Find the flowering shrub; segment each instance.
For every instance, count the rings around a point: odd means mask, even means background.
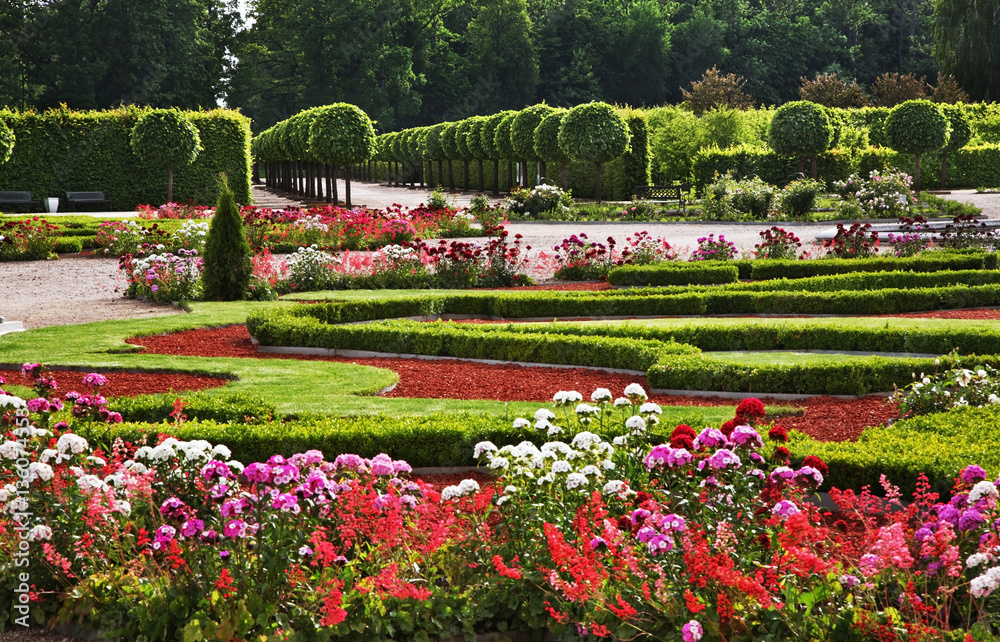
[[[472,478],[439,490],[408,478],[409,465],[385,455],[367,458],[310,451],[243,465],[224,446],[160,436],[150,443],[97,447],[66,425],[38,427],[38,416],[23,400],[0,393],[0,551],[0,598],[14,607],[3,615],[18,624],[49,616],[127,639],[392,639],[428,639],[491,630],[549,631],[557,638],[728,640],[866,640],[963,639],[959,628],[975,625],[978,640],[991,635],[999,585],[998,488],[977,465],[960,471],[951,501],[942,504],[921,482],[911,502],[903,506],[898,489],[883,481],[885,497],[830,490],[838,512],[822,512],[806,496],[823,483],[825,464],[813,456],[791,467],[781,429],[770,429],[766,440],[751,423],[763,419],[763,405],[753,398],[740,403],[732,430],[674,428],[669,443],[645,444],[659,410],[634,383],[617,400],[608,389],[597,389],[586,404],[579,393],[564,390],[553,398],[563,419],[547,408],[514,423],[514,429],[550,432],[563,440],[503,446],[481,441],[474,452],[498,477],[485,489]]]
[[[147,242],[150,231],[139,223],[133,220],[123,221],[104,221],[100,223],[95,242],[105,255],[122,256],[138,253],[143,243]]]
[[[478,194],[471,199],[468,214],[472,215],[475,221],[479,223],[484,230],[497,229],[505,222],[504,211],[501,203],[492,206],[489,197],[484,194]]]
[[[129,284],[124,296],[159,302],[189,301],[198,299],[201,294],[201,276],[203,260],[195,250],[179,249],[176,254],[169,253],[142,255],[135,257],[128,255],[120,259],[119,265],[126,273]]]
[[[826,256],[834,256],[840,258],[862,258],[874,256],[878,253],[879,245],[878,231],[870,231],[872,226],[869,222],[864,224],[858,223],[852,224],[850,228],[845,228],[842,223],[837,223],[837,232],[834,238],[823,242],[823,246],[826,250]]]
[[[55,240],[61,233],[58,226],[51,224],[45,219],[34,216],[30,220],[18,221],[9,221],[0,225],[0,261],[23,260],[44,260],[52,257],[55,246]]]
[[[530,189],[514,187],[502,204],[502,208],[508,213],[511,220],[537,218],[561,218],[568,214],[571,210],[573,203],[570,193],[561,189],[557,186],[542,183]]]
[[[172,234],[170,247],[175,251],[182,249],[199,253],[203,252],[209,228],[209,222],[197,222],[192,220],[188,220],[183,223],[181,228],[176,231]]]
[[[898,402],[901,417],[943,412],[954,408],[966,406],[978,407],[1000,403],[1000,372],[988,365],[985,365],[975,371],[958,367],[928,376],[921,373],[919,377],[914,375],[915,381],[901,390],[896,390],[892,398]]]
[[[946,225],[940,236],[940,243],[945,247],[957,249],[979,248],[989,250],[994,246],[996,239],[996,234],[974,216],[970,214],[964,214],[954,217],[952,222]]]
[[[734,179],[731,173],[727,173],[705,188],[705,195],[702,201],[702,210],[703,218],[711,220],[739,220],[746,219],[759,220],[767,218],[776,194],[775,188],[756,176],[741,180]]]
[[[760,244],[755,245],[754,257],[758,259],[795,259],[801,244],[800,239],[792,233],[776,226],[772,227],[759,233],[762,239]]]
[[[738,254],[734,243],[725,240],[724,235],[720,235],[716,240],[713,233],[706,237],[702,237],[697,240],[699,247],[692,254],[688,261],[723,260],[730,260],[735,258]]]
[[[823,183],[809,179],[799,179],[791,182],[778,193],[776,199],[776,209],[783,214],[790,217],[801,217],[809,213],[815,206],[816,198],[823,187]]]
[[[867,180],[852,175],[845,181],[834,182],[834,188],[844,199],[839,207],[843,218],[886,218],[908,216],[916,199],[911,190],[912,178],[903,172],[890,172],[882,175],[878,170],[873,170]]]
[[[578,235],[572,235],[553,248],[558,265],[553,277],[563,280],[595,280],[606,276],[610,269],[615,266],[620,257],[615,251],[616,243],[615,239],[609,236],[606,244],[589,240],[586,234],[582,233]]]
[[[214,214],[214,207],[208,206],[202,206],[191,203],[180,204],[173,202],[168,202],[156,208],[149,205],[137,205],[136,210],[139,217],[145,219],[186,219],[209,218]]]
[[[615,264],[647,265],[658,262],[675,260],[677,255],[671,245],[663,238],[658,237],[654,238],[647,231],[638,231],[632,236],[626,238],[626,247],[622,250],[620,262]]]
[[[292,291],[311,291],[325,289],[330,279],[330,272],[340,262],[337,258],[320,250],[316,245],[306,247],[300,247],[289,259],[287,263],[288,274],[287,279],[287,290]]]

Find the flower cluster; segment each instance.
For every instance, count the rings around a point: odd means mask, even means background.
[[[756,259],[796,259],[798,250],[802,244],[798,237],[780,227],[773,226],[759,233],[763,242],[756,245],[753,254]]]
[[[168,252],[136,257],[127,256],[120,260],[120,264],[130,275],[127,296],[162,302],[196,300],[201,294],[201,273],[204,262],[195,250],[178,249],[177,254]]]
[[[908,216],[917,199],[911,191],[912,177],[901,171],[882,173],[874,169],[867,180],[852,174],[847,180],[834,182],[833,187],[844,199],[840,206],[840,213],[845,218],[888,218]]]
[[[912,375],[915,381],[901,390],[897,389],[894,394],[893,399],[898,402],[900,417],[906,417],[941,412],[960,407],[979,407],[1000,404],[1000,371],[988,365],[984,365],[974,370],[963,368],[958,363],[957,366],[928,376],[923,373]]]
[[[501,206],[511,220],[530,219],[561,218],[571,211],[573,203],[570,193],[561,189],[557,186],[543,183],[530,189],[522,188],[516,188],[512,189],[506,199],[502,202]]]
[[[731,260],[736,258],[738,254],[735,243],[725,240],[724,235],[720,235],[717,240],[712,233],[706,237],[702,237],[697,240],[698,244],[698,248],[694,250],[688,261],[724,260]]]

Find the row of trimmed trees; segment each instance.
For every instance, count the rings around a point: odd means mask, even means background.
[[[889,110],[882,125],[882,138],[887,146],[900,153],[913,155],[915,160],[914,187],[918,192],[920,188],[920,159],[923,154],[942,151],[941,188],[946,187],[947,165],[947,154],[968,145],[971,135],[971,129],[963,105],[940,104],[921,99],[906,101]],[[811,176],[816,179],[816,157],[831,148],[836,141],[835,122],[825,106],[807,101],[795,101],[783,105],[776,110],[768,130],[768,143],[776,153],[797,157],[799,161],[799,171],[802,172],[804,159],[811,159]]]
[[[376,150],[376,137],[372,122],[365,112],[352,104],[338,103],[306,110],[276,124],[255,137],[252,144],[252,153],[258,164],[265,167],[266,185],[314,199],[323,199],[327,202],[339,203],[338,188],[335,178],[343,172],[345,180],[345,204],[351,208],[351,168],[372,159]]]
[[[379,136],[376,160],[388,164],[390,182],[424,183],[424,162],[429,165],[427,173],[442,178],[446,175],[448,187],[455,189],[454,162],[464,163],[464,189],[470,190],[470,163],[478,163],[479,191],[485,191],[485,162],[493,165],[493,192],[499,193],[501,163],[507,163],[507,185],[514,185],[514,163],[520,163],[522,182],[528,174],[530,166],[537,165],[538,174],[544,178],[550,177],[549,165],[560,165],[560,181],[565,188],[567,181],[567,163],[572,160],[594,163],[595,169],[595,198],[601,201],[601,169],[604,164],[620,157],[628,151],[631,134],[625,118],[611,104],[591,102],[568,109],[555,108],[543,103],[517,111],[506,111],[488,116],[475,116],[459,121],[408,129]],[[433,163],[437,163],[437,173],[433,173]]]

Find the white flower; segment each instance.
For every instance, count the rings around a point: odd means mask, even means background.
[[[153,448],[149,455],[149,458],[155,461],[165,461],[175,457],[175,452],[173,446],[169,444],[165,440],[165,442]]]
[[[505,469],[509,467],[509,462],[506,458],[497,456],[499,457],[495,457],[490,461],[489,466],[492,469],[504,468]]]
[[[212,453],[213,457],[217,457],[223,460],[228,460],[231,456],[231,450],[224,445],[218,444],[212,449]]]
[[[540,486],[546,483],[551,483],[555,480],[555,476],[553,473],[549,473],[542,477],[537,480],[537,485]]]
[[[19,441],[8,440],[1,444],[0,445],[0,456],[6,459],[14,460],[24,456],[27,453]]]
[[[445,501],[460,498],[479,491],[480,487],[477,481],[470,479],[466,479],[461,481],[458,485],[449,486],[442,490],[441,499]]]
[[[622,491],[626,488],[625,482],[620,480],[613,480],[606,483],[603,488],[603,493],[606,494],[618,493]]]
[[[988,402],[991,404],[995,404],[1000,403],[1000,396],[999,396],[995,394],[991,393],[988,398]]]
[[[567,473],[572,470],[572,466],[566,461],[562,460],[558,460],[553,463],[551,469],[552,473]]]
[[[153,449],[148,446],[143,446],[136,450],[135,455],[136,458],[150,458]]]
[[[10,407],[14,409],[25,408],[27,407],[26,401],[20,398],[12,395],[0,394],[0,408]]]
[[[72,433],[65,433],[57,440],[56,448],[60,454],[65,454],[69,453],[76,454],[84,452],[88,447],[88,442],[84,438]]]
[[[574,391],[558,391],[553,398],[554,402],[561,405],[569,405],[583,400],[583,396],[578,392]]]
[[[106,461],[102,458],[95,456],[87,456],[86,460],[100,467],[106,466]]]
[[[505,487],[504,492],[506,494],[513,494],[517,492],[517,487],[512,485],[510,485]]]
[[[53,469],[47,463],[31,462],[28,467],[27,480],[29,484],[39,478],[42,482],[49,481],[53,478]]]
[[[549,423],[549,427],[547,431],[547,436],[554,436],[562,433],[562,428]]]
[[[580,473],[571,473],[567,476],[566,483],[566,488],[570,490],[574,489],[582,485],[586,485],[588,481],[587,477]]]
[[[618,436],[613,439],[612,443],[616,446],[621,447],[627,445],[627,437],[623,435],[624,436]]]
[[[8,511],[12,514],[21,512],[22,513],[27,511],[29,507],[29,503],[26,497],[17,496],[10,499],[7,507]]]
[[[983,574],[973,579],[970,583],[970,592],[974,597],[981,598],[988,596],[1000,586],[1000,567],[992,567]]]
[[[518,418],[513,421],[513,429],[521,429],[529,427],[532,424],[526,419],[522,418]]]
[[[51,528],[46,525],[36,525],[28,531],[27,537],[29,541],[46,540],[50,540],[53,534]]]
[[[131,506],[129,502],[125,500],[119,500],[115,499],[113,503],[113,510],[122,514],[126,516],[129,516],[131,512]]]
[[[625,426],[633,434],[637,434],[645,432],[647,426],[644,418],[638,415],[634,415],[626,420]]]
[[[104,490],[108,488],[105,482],[95,475],[87,474],[83,474],[77,480],[77,484],[81,491],[94,490]]]
[[[459,484],[459,488],[466,494],[474,493],[480,491],[480,484],[473,479],[463,479]]]
[[[584,431],[577,434],[572,441],[572,447],[583,450],[588,449],[592,446],[601,442],[601,438],[597,435],[590,432]]]
[[[586,466],[582,469],[581,469],[580,473],[586,476],[602,476],[600,470],[596,466],[591,464]]]
[[[595,402],[610,401],[613,397],[612,393],[608,389],[604,388],[598,388],[593,392],[591,396],[591,400]]]
[[[614,404],[615,407],[620,407],[632,404],[628,399],[624,397],[619,398],[615,399]]]
[[[632,383],[627,386],[624,391],[625,396],[629,397],[633,396],[640,397],[644,399],[648,397],[642,386],[636,383]]]
[[[144,474],[148,472],[148,468],[144,464],[130,460],[129,460],[124,463],[126,469],[132,472],[140,475]]]
[[[601,467],[606,470],[613,470],[616,466],[614,462],[607,459],[600,462],[599,463]]]
[[[968,501],[970,504],[974,504],[984,497],[990,497],[997,499],[1000,495],[994,483],[986,480],[984,480],[977,483],[969,493]]]
[[[534,417],[536,421],[550,421],[555,418],[555,414],[549,410],[544,408],[541,408],[535,412]]]
[[[489,453],[497,451],[497,447],[493,443],[489,441],[484,441],[477,443],[474,449],[474,458],[478,459],[480,457],[485,453]]]
[[[977,552],[969,556],[966,563],[968,568],[972,568],[990,562],[992,556],[986,553]]]
[[[590,404],[581,403],[576,406],[575,413],[578,415],[582,415],[587,416],[596,415],[600,413],[600,409],[597,407],[589,405]]]
[[[643,414],[661,414],[662,412],[661,407],[657,404],[652,402],[648,402],[641,405],[639,412]]]

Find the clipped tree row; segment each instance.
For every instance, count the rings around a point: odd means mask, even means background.
[[[534,105],[519,111],[507,111],[487,116],[474,116],[463,120],[381,134],[378,138],[375,160],[386,165],[389,184],[423,185],[432,181],[456,189],[457,166],[461,165],[461,186],[467,190],[472,189],[473,162],[479,190],[485,192],[487,163],[492,167],[492,192],[498,193],[500,184],[515,185],[515,165],[519,184],[524,187],[534,183],[534,177],[548,180],[555,174],[564,188],[568,185],[567,167],[570,160],[593,164],[595,171],[595,197],[601,199],[601,170],[604,164],[620,158],[629,151],[633,133],[621,110],[605,103],[594,102],[580,105],[569,110],[556,108],[544,104]],[[643,166],[625,179],[628,193],[635,185],[648,183],[648,153],[645,149],[645,123],[635,129],[641,129],[644,148],[639,156]],[[506,181],[501,181],[500,170],[506,164]]]
[[[324,199],[328,202],[339,203],[337,177],[342,174],[345,181],[345,205],[351,208],[351,168],[356,165],[369,162],[376,153],[376,137],[371,120],[360,108],[345,102],[304,110],[260,133],[253,141],[252,152],[257,162],[265,166],[266,185],[314,199]]]

